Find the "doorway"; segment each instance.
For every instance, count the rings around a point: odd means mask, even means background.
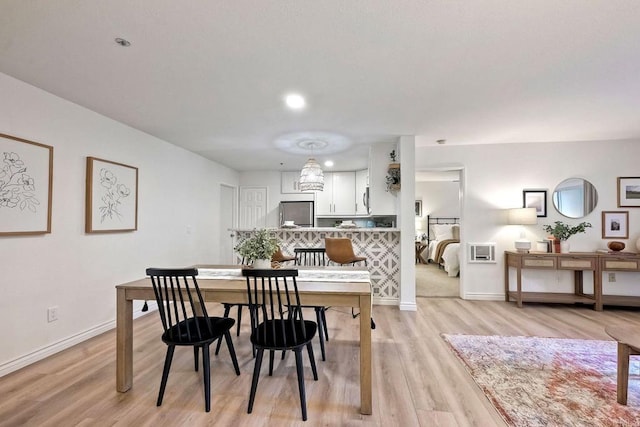
[[[420,201],[422,209],[421,216],[416,212],[416,246],[427,245],[416,257],[416,297],[459,297],[461,293],[460,284],[460,278],[463,269],[460,239],[460,228],[462,209],[462,190],[461,185],[462,169],[417,170],[416,175],[415,191],[416,201]],[[440,241],[452,239],[447,246],[438,247]],[[445,237],[450,232],[453,236]]]
[[[220,218],[219,243],[220,252],[219,254],[220,264],[234,264],[234,234],[231,229],[235,228],[237,213],[237,198],[236,187],[224,184],[220,184],[220,197],[218,218]]]

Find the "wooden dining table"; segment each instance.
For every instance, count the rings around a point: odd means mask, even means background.
[[[360,267],[332,267],[299,267],[299,276],[297,280],[302,305],[314,306],[353,307],[359,308],[360,384],[360,414],[372,414],[372,353],[371,330],[371,284],[368,269]],[[156,300],[149,277],[130,282],[116,285],[117,302],[116,325],[117,340],[116,361],[116,388],[118,392],[127,392],[133,385],[133,300]],[[206,302],[247,303],[246,279],[239,274],[240,265],[198,265],[199,274],[197,280]]]

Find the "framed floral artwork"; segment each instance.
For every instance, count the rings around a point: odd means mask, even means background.
[[[523,208],[536,208],[537,217],[547,217],[547,190],[523,190]]]
[[[24,235],[45,234],[51,232],[52,190],[53,186],[53,147],[8,135],[0,134],[0,198],[0,235]]]
[[[86,174],[86,194],[85,229],[86,233],[99,233],[133,231],[137,230],[138,186],[138,169],[124,164],[92,157],[87,157]]]
[[[602,239],[627,239],[629,234],[628,227],[628,211],[602,211]]]
[[[617,180],[618,207],[640,207],[640,177],[618,177]]]

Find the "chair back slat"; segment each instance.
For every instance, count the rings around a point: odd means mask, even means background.
[[[196,279],[198,272],[196,268],[186,269],[168,269],[148,268],[145,273],[150,276],[164,332],[163,339],[178,343],[188,343],[200,341],[213,334],[213,326],[207,312],[203,297]]]
[[[304,324],[304,319],[300,304],[300,298],[296,278],[299,270],[293,269],[274,269],[270,270],[246,269],[242,271],[246,279],[252,330],[252,340],[255,345],[267,345],[271,347],[287,348],[298,345],[307,339]]]

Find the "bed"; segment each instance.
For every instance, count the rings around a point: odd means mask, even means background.
[[[459,255],[460,249],[460,242],[459,233],[460,231],[459,218],[453,217],[435,217],[427,216],[427,222],[428,226],[427,231],[427,248],[423,253],[423,258],[426,251],[427,263],[435,263],[447,273],[450,277],[454,277],[458,276],[460,267]]]

